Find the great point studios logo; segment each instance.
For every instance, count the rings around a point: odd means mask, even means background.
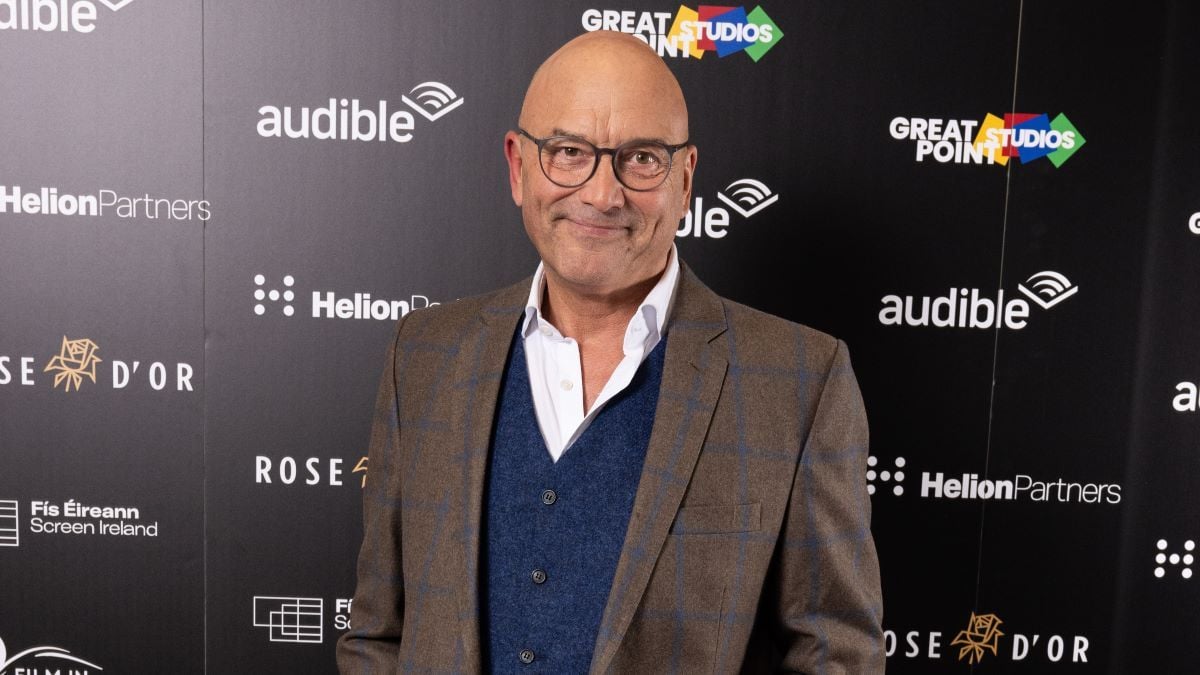
[[[1016,288],[1024,297],[1006,296],[1004,289],[999,289],[993,299],[977,288],[950,288],[946,295],[936,297],[888,294],[881,299],[883,306],[878,315],[879,322],[885,326],[988,329],[998,327],[1019,330],[1027,325],[1031,310],[1030,301],[1045,311],[1051,309],[1075,295],[1080,289],[1061,273],[1047,270],[1033,274]]]
[[[253,596],[253,627],[266,629],[268,641],[278,643],[309,644],[322,644],[325,638],[325,614],[326,606],[324,598],[276,596]],[[333,610],[333,626],[335,630],[342,631],[349,629],[352,598],[337,598],[331,603]]]
[[[782,39],[783,33],[762,7],[758,5],[748,13],[744,7],[699,5],[695,10],[681,4],[676,13],[652,11],[598,9],[586,9],[582,15],[582,26],[586,31],[609,30],[630,34],[647,43],[662,57],[699,59],[711,52],[722,58],[742,51],[756,63]]]
[[[398,300],[375,297],[369,292],[340,293],[326,290],[316,290],[307,295],[297,290],[297,278],[291,274],[284,274],[277,284],[260,273],[253,276],[253,312],[259,316],[277,311],[288,318],[297,314],[296,307],[302,297],[310,298],[309,311],[300,315],[314,318],[337,319],[368,319],[394,322],[411,311],[440,304],[429,300],[427,296],[414,294],[407,299]]]
[[[0,353],[0,385],[36,386],[44,380],[38,374],[51,373],[50,386],[59,391],[72,394],[95,387],[123,390],[147,387],[155,391],[192,392],[195,369],[187,362],[154,361],[144,362],[121,354],[122,358],[104,358],[101,345],[87,337],[69,337],[63,334],[58,352],[48,358],[31,355],[14,355]]]
[[[692,205],[676,233],[677,238],[699,238],[722,239],[728,234],[727,227],[731,224],[730,211],[737,213],[744,219],[748,219],[779,201],[779,195],[775,193],[763,182],[752,178],[743,178],[734,181],[717,194],[717,199],[729,208],[713,205],[705,206],[703,197],[696,197]]]
[[[69,650],[55,646],[37,646],[21,650],[9,656],[4,640],[0,637],[0,675],[90,675],[92,670],[103,671],[101,666],[71,654]]]
[[[1006,113],[1002,117],[989,113],[982,120],[909,117],[894,117],[889,124],[889,133],[894,140],[913,142],[915,161],[960,164],[993,164],[1005,166],[1011,158],[1018,158],[1023,165],[1045,157],[1055,168],[1062,167],[1087,141],[1065,114],[1060,113],[1052,119],[1045,113]]]
[[[64,500],[33,500],[28,503],[28,535],[82,536],[93,537],[155,538],[159,536],[159,521],[145,517],[140,508],[132,506],[100,506],[73,499]],[[21,503],[16,500],[0,500],[0,547],[19,547],[22,543]]]
[[[372,141],[406,143],[412,140],[416,122],[413,111],[429,122],[434,122],[461,106],[465,101],[452,88],[440,82],[428,81],[417,85],[399,98],[411,111],[384,100],[371,104],[362,102],[358,99],[329,98],[326,105],[296,109],[291,106],[264,105],[258,109],[259,119],[256,126],[258,135],[265,138]]]
[[[949,473],[942,471],[920,471],[918,478],[904,456],[894,457],[890,465],[872,454],[868,459],[868,468],[866,474],[867,490],[870,495],[901,497],[912,494],[913,486],[906,481],[912,474],[919,482],[917,495],[922,499],[950,500],[1023,501],[1038,503],[1117,504],[1122,501],[1122,486],[1117,484],[1068,481],[1060,476],[1054,478],[1018,473],[1011,476],[982,478],[978,473]]]
[[[99,14],[97,4],[103,5],[113,12],[117,12],[132,2],[131,0],[42,0],[0,0],[0,31],[11,30],[42,32],[74,32],[87,34],[94,31]]]
[[[970,666],[993,660],[1011,661],[1028,665],[1039,664],[1039,671],[1058,665],[1088,663],[1088,654],[1091,644],[1087,636],[1076,634],[1018,632],[1004,622],[997,614],[971,612],[964,628],[948,631],[939,630],[929,631],[884,629],[885,656],[890,659],[915,659],[938,660],[949,658]],[[954,635],[947,644],[945,640],[950,635]]]

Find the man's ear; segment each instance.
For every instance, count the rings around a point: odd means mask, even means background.
[[[690,208],[693,185],[693,178],[694,172],[698,159],[698,153],[697,149],[694,145],[690,145],[685,150],[684,160],[679,168],[683,171],[683,182],[682,186],[683,198],[679,219],[684,218]]]
[[[516,132],[508,131],[504,138],[504,151],[509,171],[509,179],[512,198],[518,207],[522,206],[523,198],[523,159],[521,154],[520,139]]]

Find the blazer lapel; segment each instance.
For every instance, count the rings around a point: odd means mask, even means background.
[[[461,447],[462,565],[464,575],[458,585],[463,659],[458,671],[479,672],[482,667],[482,657],[479,614],[479,563],[482,514],[488,454],[500,385],[514,333],[532,281],[527,279],[494,294],[483,306],[478,316],[479,322],[463,336],[457,365],[451,381],[455,390],[451,393],[450,410],[462,415],[464,433]]]
[[[724,381],[727,365],[723,351],[710,344],[726,330],[726,320],[720,298],[697,279],[690,269],[684,266],[669,324],[663,376],[653,429],[628,528],[597,638],[591,669],[592,673],[606,673],[643,595],[691,477]]]

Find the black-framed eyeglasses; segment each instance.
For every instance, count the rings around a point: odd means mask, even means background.
[[[563,135],[538,138],[518,127],[517,132],[535,143],[539,152],[539,164],[546,178],[560,187],[569,188],[579,187],[588,181],[596,172],[602,155],[610,153],[615,176],[622,185],[633,191],[647,191],[655,189],[664,183],[672,168],[674,154],[691,144],[688,140],[674,146],[651,140],[634,140],[612,148],[599,147],[580,137]]]

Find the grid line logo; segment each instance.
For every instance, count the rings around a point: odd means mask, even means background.
[[[18,547],[20,542],[19,531],[19,503],[15,500],[0,500],[0,547]]]
[[[270,642],[303,643],[311,643],[318,644],[323,642],[323,599],[273,596],[254,596],[253,601],[253,626],[269,629]]]

